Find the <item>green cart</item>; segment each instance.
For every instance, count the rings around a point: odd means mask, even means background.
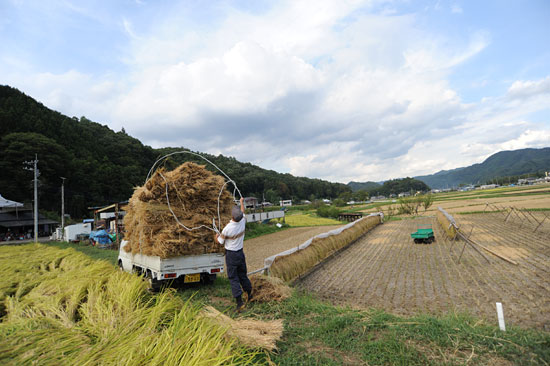
[[[429,244],[435,241],[435,238],[433,230],[431,225],[423,225],[418,227],[416,232],[410,234],[412,239],[413,237],[414,243],[419,244],[423,243],[425,244]]]

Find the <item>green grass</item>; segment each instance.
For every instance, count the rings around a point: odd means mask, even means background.
[[[260,361],[269,359],[278,365],[445,365],[502,365],[544,365],[550,363],[550,334],[540,331],[509,327],[506,332],[501,332],[496,325],[491,325],[465,314],[451,313],[443,316],[421,315],[410,317],[399,317],[377,309],[358,310],[347,307],[337,307],[324,302],[305,292],[296,289],[292,297],[280,303],[254,304],[247,307],[244,313],[238,316],[265,319],[284,319],[285,328],[283,338],[278,344],[278,351],[272,354],[260,356]],[[233,317],[237,316],[234,312],[228,280],[220,277],[213,286],[196,290],[179,291],[179,295],[185,300],[192,299],[215,307]]]
[[[267,224],[259,223],[246,223],[245,240],[246,240],[273,233],[281,231],[289,228],[289,225],[285,224],[280,228],[275,225],[271,223]]]

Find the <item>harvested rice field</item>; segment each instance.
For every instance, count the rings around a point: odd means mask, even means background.
[[[484,251],[489,261],[467,245],[459,263],[458,260],[465,242],[450,242],[434,217],[428,217],[388,222],[377,227],[362,238],[299,281],[299,286],[316,293],[322,298],[337,304],[345,304],[361,308],[374,307],[398,314],[409,315],[420,313],[438,314],[456,311],[470,313],[495,325],[497,321],[495,302],[502,302],[507,326],[536,327],[550,331],[550,241],[544,229],[533,234],[533,227],[503,221],[504,217],[498,214],[456,215],[457,222],[467,234],[473,228],[471,239],[517,262],[516,266]],[[414,244],[409,234],[416,231],[418,224],[433,224],[436,240],[432,245]]]
[[[434,215],[439,205],[449,213],[454,214],[486,210],[487,203],[501,207],[504,206],[508,207],[512,206],[517,208],[526,209],[550,209],[550,184],[541,184],[543,185],[515,187],[505,187],[487,190],[477,190],[466,192],[454,192],[438,194],[434,196],[436,200],[432,206],[427,210],[426,215]],[[386,212],[388,207],[393,205],[396,209],[399,205],[397,198],[395,202],[378,202],[382,205],[382,209]],[[372,207],[361,211],[365,213],[377,212],[380,208]],[[424,213],[422,208],[420,212]]]

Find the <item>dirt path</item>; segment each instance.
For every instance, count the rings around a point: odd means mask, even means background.
[[[340,226],[330,226],[300,227],[288,229],[275,233],[244,241],[244,250],[246,258],[248,270],[249,272],[264,267],[264,259],[268,257],[299,245],[315,235],[335,229]]]
[[[550,311],[550,243],[544,233],[533,234],[530,227],[504,224],[498,215],[465,215],[456,219],[466,228],[473,224],[472,239],[491,247],[496,251],[514,258],[519,264],[515,266],[487,253],[490,263],[467,245],[459,264],[458,258],[464,246],[463,242],[450,243],[435,219],[405,220],[388,222],[377,227],[351,246],[326,262],[299,283],[303,287],[334,303],[363,307],[375,307],[401,314],[412,314],[422,312],[443,313],[455,310],[468,312],[496,325],[495,302],[503,302],[507,325],[535,326],[550,330],[550,320],[547,315]],[[422,224],[427,221],[432,223],[437,241],[431,245],[413,244],[410,233],[415,231],[418,224]]]

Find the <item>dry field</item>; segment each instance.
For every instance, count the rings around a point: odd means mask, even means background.
[[[533,326],[550,330],[550,241],[547,235],[550,222],[546,222],[544,230],[533,234],[533,228],[515,223],[505,223],[503,215],[495,214],[464,215],[454,216],[468,234],[473,226],[471,239],[515,260],[518,265],[508,263],[486,252],[489,262],[467,245],[459,264],[458,259],[464,246],[463,242],[449,242],[435,218],[427,217],[411,220],[392,221],[379,226],[300,281],[299,285],[335,303],[346,304],[356,307],[375,307],[399,314],[430,313],[443,313],[451,311],[468,312],[494,324],[497,322],[495,302],[503,302],[505,319],[508,326],[512,325],[528,327]],[[410,233],[416,230],[418,224],[432,223],[437,241],[431,245],[413,244]]]
[[[486,209],[486,203],[501,206],[521,208],[538,209],[546,209],[550,208],[550,184],[541,184],[543,185],[510,188],[508,187],[482,191],[476,190],[468,192],[454,192],[435,195],[436,200],[426,213],[421,208],[419,212],[427,215],[435,215],[438,206],[442,207],[448,212],[454,214],[463,212],[482,211]],[[386,213],[389,206],[393,206],[396,210],[399,205],[396,198],[396,203],[386,203],[382,208]],[[364,213],[376,212],[380,208],[372,208],[363,210]]]

